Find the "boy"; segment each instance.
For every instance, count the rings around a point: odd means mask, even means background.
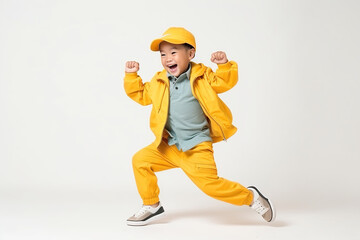
[[[151,50],[160,52],[161,60],[164,70],[155,74],[150,82],[143,83],[141,78],[137,74],[139,67],[139,63],[132,61],[126,62],[125,70],[124,87],[128,96],[142,105],[153,104],[150,119],[150,126],[156,138],[153,143],[136,153],[133,158],[133,169],[138,190],[143,202],[143,207],[135,214],[127,220],[127,224],[139,226],[148,224],[163,214],[164,210],[159,201],[159,189],[155,172],[180,167],[191,180],[205,193],[214,198],[236,205],[248,205],[261,215],[266,221],[271,222],[275,220],[275,211],[271,202],[254,187],[245,188],[238,183],[218,177],[216,165],[214,161],[212,143],[227,139],[235,133],[236,129],[232,124],[232,116],[230,111],[217,95],[230,89],[236,84],[238,79],[237,64],[233,61],[228,61],[226,54],[220,51],[211,54],[211,61],[219,66],[215,73],[209,68],[203,65],[192,62],[196,51],[196,44],[194,36],[184,28],[170,27],[162,36],[151,43]]]

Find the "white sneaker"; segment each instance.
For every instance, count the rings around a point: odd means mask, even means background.
[[[162,216],[164,212],[164,210],[160,203],[159,204],[157,207],[153,207],[144,205],[142,207],[138,212],[128,219],[127,220],[127,225],[132,226],[143,226],[148,224],[152,222]]]
[[[276,214],[274,205],[272,204],[270,200],[260,193],[260,192],[256,187],[252,186],[248,187],[248,189],[252,191],[253,195],[253,203],[249,206],[253,209],[259,214],[268,222],[272,222],[275,220]]]

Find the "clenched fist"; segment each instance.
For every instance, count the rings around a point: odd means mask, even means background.
[[[225,52],[219,51],[212,53],[211,57],[211,61],[214,63],[219,64],[223,64],[228,62],[227,56],[226,56]]]
[[[139,71],[139,63],[135,61],[127,61],[125,65],[125,72],[128,73],[133,73]]]

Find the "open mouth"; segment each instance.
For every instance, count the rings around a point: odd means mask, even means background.
[[[171,65],[169,66],[170,70],[175,70],[177,68],[177,64],[173,64],[175,65]]]

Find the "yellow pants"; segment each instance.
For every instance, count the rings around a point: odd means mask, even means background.
[[[163,140],[158,148],[150,145],[142,149],[135,154],[133,158],[133,168],[137,187],[144,205],[151,205],[159,202],[159,189],[155,172],[163,171],[168,169],[180,167],[191,180],[206,194],[216,199],[236,205],[250,205],[253,197],[251,191],[244,187],[238,183],[234,182],[218,177],[216,165],[214,160],[212,142],[204,142],[185,152],[179,151],[175,145],[170,146]]]

